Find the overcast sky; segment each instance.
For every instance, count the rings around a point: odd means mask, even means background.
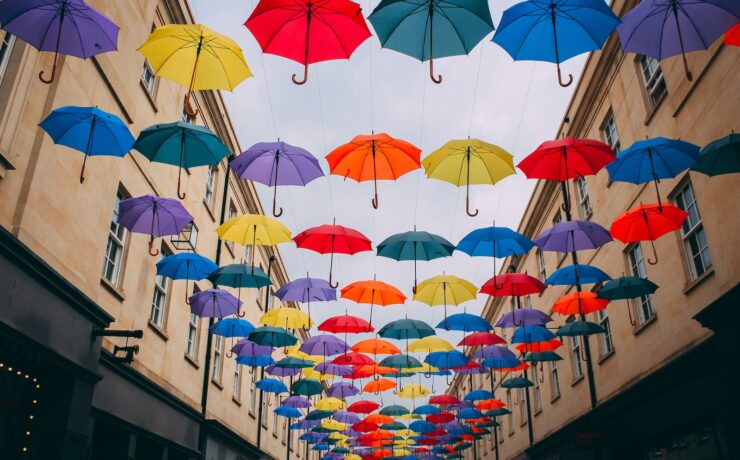
[[[429,81],[428,65],[394,51],[382,49],[374,35],[358,48],[350,60],[320,63],[310,66],[308,83],[300,87],[290,82],[292,73],[302,74],[302,65],[278,56],[263,55],[253,35],[242,25],[256,5],[256,0],[190,0],[197,20],[238,41],[254,75],[233,92],[224,94],[243,149],[257,142],[281,140],[305,148],[319,158],[325,173],[330,172],[324,156],[359,133],[382,132],[418,145],[424,157],[450,140],[469,136],[499,145],[514,155],[515,164],[542,142],[554,138],[575,84],[565,90],[557,84],[554,64],[513,61],[488,35],[469,55],[435,60],[435,70],[443,75],[444,81],[439,86]],[[314,181],[304,188],[283,187],[278,190],[278,202],[285,210],[281,220],[296,234],[312,226],[333,222],[355,228],[373,240],[373,246],[393,234],[417,228],[443,236],[455,244],[473,229],[492,225],[517,227],[534,184],[519,172],[494,186],[473,186],[471,206],[481,211],[474,219],[465,214],[465,189],[445,182],[428,180],[420,168],[393,182],[379,182],[380,209],[372,210],[372,182],[359,183],[333,176]],[[373,323],[377,328],[406,314],[434,325],[443,320],[443,307],[432,308],[410,300],[413,281],[413,264],[376,257],[369,252],[352,256],[340,255],[335,258],[334,277],[342,286],[360,280],[376,278],[397,286],[410,298],[405,305],[374,309]],[[493,275],[493,260],[457,253],[452,257],[418,264],[419,281],[444,272],[466,278],[478,287]],[[279,247],[291,278],[310,276],[327,278],[330,258],[286,244]],[[346,307],[350,314],[368,318],[370,307],[347,301],[312,305],[312,318],[318,323],[329,317],[343,314]],[[503,11],[516,2],[505,0],[490,4],[494,24],[498,24]],[[564,73],[580,74],[586,55],[572,59],[563,65]],[[488,296],[483,295],[466,304],[468,313],[479,314]],[[272,190],[257,183],[265,209],[271,208]],[[463,334],[438,330],[438,335],[457,345]],[[378,2],[360,1],[366,17]],[[451,307],[449,313],[463,312],[463,307]],[[445,385],[435,384],[436,393]],[[350,343],[367,337],[357,336]]]

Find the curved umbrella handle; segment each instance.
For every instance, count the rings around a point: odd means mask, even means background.
[[[330,286],[335,289],[339,286],[339,282],[333,282],[332,279],[333,259],[334,252],[331,253],[330,264],[329,283]]]
[[[469,202],[469,198],[470,197],[466,196],[466,212],[469,217],[475,217],[479,214],[479,210],[477,209],[473,212],[470,211]]]
[[[304,71],[303,80],[297,80],[297,75],[295,74],[292,75],[292,80],[294,84],[298,85],[302,85],[306,83],[307,82],[308,72],[308,64],[304,64]]]
[[[376,190],[374,198],[371,201],[372,205],[374,209],[378,209],[379,205],[378,195]]]
[[[254,366],[249,366],[248,373],[250,375],[254,375]],[[254,382],[254,379],[253,380]]]
[[[433,62],[433,58],[430,57],[429,73],[430,75],[431,80],[436,84],[441,84],[443,79],[441,74],[439,75],[435,78],[434,73]]]
[[[653,240],[650,240],[654,259],[647,258],[647,262],[651,265],[655,265],[657,264],[659,260],[655,246]]]
[[[237,315],[240,319],[241,318],[245,317],[246,313],[247,312],[243,311],[239,310],[237,313]]]
[[[200,112],[199,109],[194,110],[194,111],[190,109],[191,105],[190,102],[192,93],[194,93],[192,91],[188,91],[188,93],[185,98],[184,105],[184,111],[189,117],[193,117],[194,118],[198,116]]]
[[[571,73],[568,76],[568,80],[564,82],[562,78],[562,75],[559,63],[557,63],[557,68],[558,82],[561,87],[567,87],[571,85],[573,81],[573,77]]]
[[[80,183],[80,184],[84,183],[85,179],[84,175],[85,171],[86,164],[89,154],[86,153],[84,157],[79,179]]]
[[[627,307],[629,318],[630,324],[635,327],[636,323],[632,316],[631,311],[631,306],[629,300],[625,299],[627,303]]]
[[[153,234],[150,238],[149,245],[148,243],[149,250],[149,254],[152,256],[157,256],[159,253],[159,249],[157,249],[153,248],[154,238]]]
[[[55,79],[57,67],[58,54],[58,50],[54,56],[54,60],[51,75],[49,79],[44,78],[45,71],[43,70],[39,72],[39,80],[46,84],[51,84]],[[61,24],[60,26],[60,31],[61,29]]]
[[[273,216],[277,218],[282,216],[283,212],[283,208],[281,206],[277,212],[276,201],[275,196],[273,200],[272,212]]]
[[[230,357],[231,359],[234,355],[232,351],[228,351],[230,352],[227,352],[226,357],[230,359]]]
[[[182,166],[180,166],[178,174],[177,193],[178,198],[182,200],[186,197],[186,193],[182,192],[181,191],[181,180]]]
[[[371,202],[374,209],[378,209],[379,203],[378,193],[377,180],[377,176],[375,170],[375,148],[373,145],[373,162],[374,184],[374,197]]]

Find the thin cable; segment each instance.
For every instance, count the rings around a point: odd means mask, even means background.
[[[264,57],[264,53],[260,52],[261,68],[263,79],[265,85],[266,91],[265,91],[269,109],[274,133],[274,138],[279,140],[279,134],[276,119],[276,115],[274,110],[271,96],[271,92],[269,84],[269,79],[267,78],[265,62]],[[250,5],[253,12],[256,7],[254,1],[255,0],[250,0]]]
[[[475,80],[473,93],[471,113],[470,116],[468,130],[468,137],[472,136],[471,135],[472,129],[472,125],[476,106],[477,96],[481,67],[485,46],[480,46],[479,60],[478,63]]]
[[[426,70],[422,74],[422,96],[420,129],[418,145],[419,149],[423,151],[424,120],[425,116],[426,85],[427,80],[426,75]],[[414,225],[417,225],[418,215],[418,204],[420,192],[420,187],[421,177],[424,175],[421,167],[417,175],[416,193],[414,209]]]

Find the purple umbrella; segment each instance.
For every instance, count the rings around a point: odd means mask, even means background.
[[[509,312],[502,316],[500,320],[496,323],[496,327],[506,328],[510,328],[522,326],[541,326],[553,320],[550,316],[539,310],[531,308],[522,308],[513,312]]]
[[[347,366],[343,365],[333,364],[329,362],[322,362],[315,366],[315,370],[321,373],[326,374],[338,376],[346,376],[352,374],[353,370],[351,366]]]
[[[359,389],[351,384],[346,382],[339,382],[331,385],[328,390],[327,393],[329,397],[344,398],[354,396],[360,393]]]
[[[101,53],[116,50],[119,27],[108,18],[81,0],[4,0],[0,9],[0,23],[3,29],[27,42],[41,51],[51,51],[55,53],[53,70],[50,78],[45,80],[43,71],[38,75],[42,82],[49,84],[54,80],[57,64],[57,58],[60,53],[85,59]]]
[[[266,372],[271,375],[281,377],[286,377],[295,376],[302,372],[300,368],[293,369],[280,367],[274,365],[270,365],[265,368]]]
[[[299,349],[301,351],[309,355],[318,356],[331,356],[347,352],[349,348],[348,344],[341,339],[333,335],[321,334],[323,335],[313,336],[305,340]]]
[[[293,426],[296,426],[298,430],[299,429],[310,429],[321,424],[321,420],[309,420],[303,419],[298,422]]]
[[[263,142],[256,144],[233,160],[231,166],[240,178],[255,181],[265,185],[274,187],[273,204],[272,212],[274,217],[280,217],[284,210],[276,211],[276,194],[278,185],[293,185],[304,186],[310,182],[324,175],[317,159],[306,150],[283,142]]]
[[[566,252],[571,252],[581,250],[595,249],[611,241],[612,238],[608,230],[595,223],[587,221],[564,221],[556,224],[552,227],[544,232],[535,240],[535,244],[543,251]]]
[[[617,28],[623,50],[653,57],[659,60],[681,54],[688,81],[693,79],[684,53],[697,50],[705,50],[717,39],[740,20],[740,3],[736,0],[644,0],[622,17],[622,22]]]
[[[169,235],[178,235],[187,225],[193,221],[192,217],[179,201],[152,195],[146,195],[141,197],[133,198],[121,201],[119,208],[118,222],[131,232],[150,235],[149,248],[150,255],[156,256],[160,250],[153,250],[153,238]]]
[[[307,408],[313,406],[309,399],[303,396],[297,395],[293,395],[283,400],[282,405],[287,407],[296,408]]]
[[[332,301],[337,300],[336,289],[332,287],[328,281],[315,278],[306,277],[297,279],[290,282],[281,287],[274,295],[284,302],[294,301],[295,302],[307,303],[307,312],[310,319],[310,305],[311,301]]]
[[[497,345],[490,345],[477,349],[473,354],[472,358],[477,359],[500,358],[512,358],[516,359],[516,355],[512,351],[507,348],[503,346]]]
[[[349,425],[359,422],[361,418],[357,414],[342,410],[344,411],[339,411],[334,414],[332,418],[342,423],[351,424]]]
[[[189,297],[191,312],[200,317],[208,317],[221,318],[231,315],[235,315],[242,303],[241,301],[231,294],[225,291],[216,289],[210,289],[196,293]],[[266,353],[261,354],[270,354],[271,349]]]

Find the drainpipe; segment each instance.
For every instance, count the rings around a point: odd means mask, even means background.
[[[260,449],[261,444],[262,430],[263,432],[262,425],[263,412],[264,410],[263,403],[264,395],[262,391],[260,391],[258,405],[259,403],[258,417],[257,422],[258,426],[257,435],[257,449]],[[268,260],[268,269],[267,274],[269,279],[271,276],[272,265],[276,259],[274,255],[271,255]],[[265,297],[264,301],[265,309],[265,313],[267,313],[269,309],[269,299],[270,293],[269,289],[265,289]],[[265,371],[264,372],[264,366],[260,368],[260,380],[264,379]]]

